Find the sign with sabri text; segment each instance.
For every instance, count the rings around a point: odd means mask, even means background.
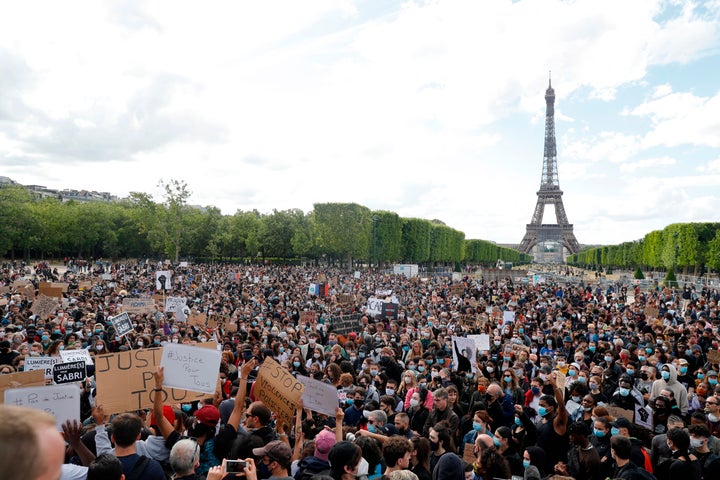
[[[61,384],[78,382],[83,381],[86,377],[86,365],[84,361],[79,362],[63,363],[58,363],[53,366],[53,379],[55,384]]]
[[[76,385],[53,385],[49,386],[17,388],[5,390],[4,395],[5,404],[30,408],[47,412],[55,417],[58,429],[61,430],[64,423],[69,420],[81,422],[80,415],[80,405],[81,389]]]
[[[253,387],[254,395],[278,416],[278,421],[292,426],[298,402],[302,395],[305,387],[293,377],[291,373],[272,358],[267,357],[258,371],[257,380]]]
[[[25,371],[43,370],[45,379],[53,379],[53,368],[54,364],[59,362],[61,358],[55,357],[27,357],[25,360]]]
[[[160,364],[164,369],[164,386],[200,392],[213,395],[217,386],[217,382],[221,360],[221,352],[214,349],[201,348],[189,345],[168,343],[164,346]]]
[[[86,349],[79,349],[75,350],[61,350],[60,353],[63,363],[79,362],[81,361],[88,365],[92,365],[93,361],[92,357]]]
[[[133,331],[133,326],[131,321],[127,312],[124,312],[110,319],[115,329],[118,336],[124,336],[132,331]]]

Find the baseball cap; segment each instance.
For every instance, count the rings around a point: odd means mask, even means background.
[[[288,462],[292,456],[292,452],[289,445],[282,441],[278,440],[270,442],[261,448],[254,448],[252,451],[253,455],[257,457],[261,457],[266,455],[277,461]]]
[[[176,419],[174,411],[169,405],[163,405],[163,415],[170,423],[174,425]],[[157,425],[154,413],[151,413],[151,420],[150,418],[151,425]]]
[[[314,456],[323,460],[328,461],[328,455],[331,448],[335,445],[336,441],[335,433],[329,430],[325,429],[316,435],[315,440],[315,449]]]
[[[208,426],[215,427],[219,421],[220,415],[219,411],[216,406],[210,405],[205,405],[195,412],[195,416],[198,420],[201,423]]]

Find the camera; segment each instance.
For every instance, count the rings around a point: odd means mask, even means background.
[[[242,460],[226,460],[226,473],[240,473],[245,471],[246,465],[246,461]]]

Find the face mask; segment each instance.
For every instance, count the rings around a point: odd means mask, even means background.
[[[538,387],[531,387],[531,392],[532,390],[533,395],[538,395],[540,392],[540,388]]]
[[[532,463],[528,460],[523,460],[523,466],[524,468],[528,468],[531,464]]]
[[[474,375],[473,373],[469,372],[466,373],[466,378],[469,379],[473,379]]]
[[[550,339],[546,341],[546,343],[549,347],[552,346],[552,339],[551,341]]]
[[[571,377],[575,377],[577,373],[575,370],[569,370],[568,372],[568,376]]]
[[[645,350],[648,355],[652,354],[653,353],[653,349],[651,348],[646,348]]]
[[[595,346],[590,346],[589,349],[590,352],[595,352],[596,348]]]
[[[557,364],[557,366],[563,368],[561,367],[565,367],[566,363],[565,361],[558,361]]]
[[[607,363],[611,363],[612,361],[612,357],[610,356],[606,356],[605,355],[604,360]]]
[[[192,409],[192,405],[190,404],[182,404],[181,407],[184,412],[188,412]]]
[[[492,373],[494,372],[494,368],[492,367],[487,367],[486,369],[488,373]]]
[[[484,425],[481,423],[477,422],[473,422],[473,430],[477,432],[482,432],[484,429]]]
[[[354,399],[354,401],[353,402],[356,407],[361,408],[363,407],[364,401],[361,399]]]
[[[395,391],[394,389],[390,388],[386,388],[386,394],[388,395],[392,395],[390,396],[394,395]]]
[[[633,369],[627,369],[626,372],[628,375],[633,376],[635,372],[635,370]]]
[[[371,370],[370,371],[371,375],[374,376],[378,374],[378,370],[377,369],[373,369]]]
[[[368,424],[368,431],[371,433],[377,433],[377,429],[374,424]]]
[[[96,350],[101,351],[104,349],[104,345],[97,345],[96,348]]]
[[[670,372],[666,371],[662,371],[661,374],[662,378],[667,381],[670,377]]]
[[[624,397],[627,397],[630,393],[630,389],[626,388],[620,388],[619,390],[619,394]]]
[[[711,379],[713,378],[709,379],[708,378],[708,382],[709,384],[714,386],[715,385],[719,382],[718,381],[717,379]]]
[[[640,362],[644,362],[646,361],[646,357],[641,355],[640,356],[639,354],[638,359]]]
[[[421,365],[417,367],[417,370],[422,373],[423,372],[425,371],[425,367]]]
[[[280,347],[279,350],[280,353],[284,353],[285,349],[284,347]]]
[[[619,429],[616,427],[612,427],[611,430],[611,435],[613,436],[617,436],[619,433]]]
[[[539,408],[538,406],[538,413],[541,417],[545,417],[547,414],[547,408],[545,407],[540,406]]]
[[[365,359],[365,354],[364,352],[360,352],[359,354],[359,358],[363,359],[364,357]]]
[[[509,376],[505,376],[504,379],[505,382],[507,383],[511,383],[512,379],[513,378]]]
[[[437,451],[439,447],[439,442],[436,442],[430,441],[430,447],[431,451]]]
[[[507,356],[504,356],[503,359],[505,362],[509,362],[511,361],[511,357]]]
[[[576,403],[580,403],[581,401],[581,397],[579,396],[571,396],[572,400]]]
[[[434,369],[431,373],[431,378],[437,378],[439,376],[439,372],[435,370]]]
[[[696,448],[694,449],[700,448],[703,444],[703,440],[694,438],[695,437],[690,437],[690,443],[691,447]]]
[[[698,373],[697,376],[697,378],[701,380],[704,379],[704,374],[702,373]]]
[[[681,374],[686,374],[688,370],[688,367],[686,366],[681,366],[679,370]]]
[[[431,358],[429,358],[425,360],[425,363],[428,365],[432,365],[433,363],[433,359]]]
[[[41,338],[42,341],[45,342],[49,340],[49,339],[48,335],[42,335]]]
[[[416,399],[411,399],[410,402],[410,406],[414,408],[418,406],[419,405],[419,401]]]
[[[296,361],[292,363],[295,368],[299,368],[301,364],[302,363],[298,361]]]
[[[601,438],[602,438],[605,436],[605,432],[601,430],[595,429],[593,429],[593,433],[596,437]]]
[[[531,348],[531,353],[537,353],[537,348],[533,348],[535,347]]]
[[[493,442],[496,447],[500,447],[500,442],[497,437],[494,437],[493,440]]]
[[[495,340],[494,342],[493,340],[493,344],[496,346],[500,346],[501,345],[501,341],[499,341]]]
[[[515,425],[520,426],[522,426],[522,421],[519,417],[515,417],[514,420]]]
[[[177,344],[179,340],[180,339],[174,338],[172,339],[172,343],[173,343]]]

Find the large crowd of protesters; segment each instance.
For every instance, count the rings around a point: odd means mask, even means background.
[[[213,399],[167,406],[157,394],[152,410],[107,414],[99,403],[93,375],[82,382],[81,423],[67,423],[59,440],[47,432],[54,419],[18,407],[0,406],[0,474],[1,478],[136,479],[306,478],[483,479],[570,477],[577,480],[632,479],[720,479],[720,386],[718,382],[718,290],[711,287],[650,287],[598,283],[596,279],[558,283],[536,282],[514,270],[491,280],[474,271],[454,281],[450,276],[408,277],[364,270],[357,273],[330,267],[255,265],[171,265],[149,262],[69,262],[59,271],[46,264],[5,263],[0,274],[0,375],[23,371],[27,358],[59,355],[62,350],[87,349],[91,355],[158,347],[166,343],[218,343],[222,351],[219,388]],[[269,357],[295,375],[308,376],[338,388],[338,407],[335,416],[320,415],[299,404],[293,424],[283,424],[252,390],[259,367]],[[151,313],[130,315],[134,331],[119,337],[110,320],[121,312],[124,298],[145,298],[157,295],[186,298],[187,313],[166,313],[160,299]],[[56,309],[42,319],[32,312],[33,297],[17,280],[26,280],[34,291],[41,282],[63,282],[69,285]],[[454,349],[453,337],[488,334],[489,350],[479,350],[470,360]],[[382,296],[399,303],[391,317],[367,314],[367,299]],[[333,320],[352,313],[360,314],[356,331],[335,330]],[[190,325],[187,317],[197,313],[222,320],[217,327]],[[169,288],[158,291],[156,271],[172,271]],[[54,455],[24,445],[33,439],[45,449],[64,447],[54,466]],[[153,372],[156,392],[163,390],[164,369]],[[309,291],[310,284],[328,286],[324,289]]]

